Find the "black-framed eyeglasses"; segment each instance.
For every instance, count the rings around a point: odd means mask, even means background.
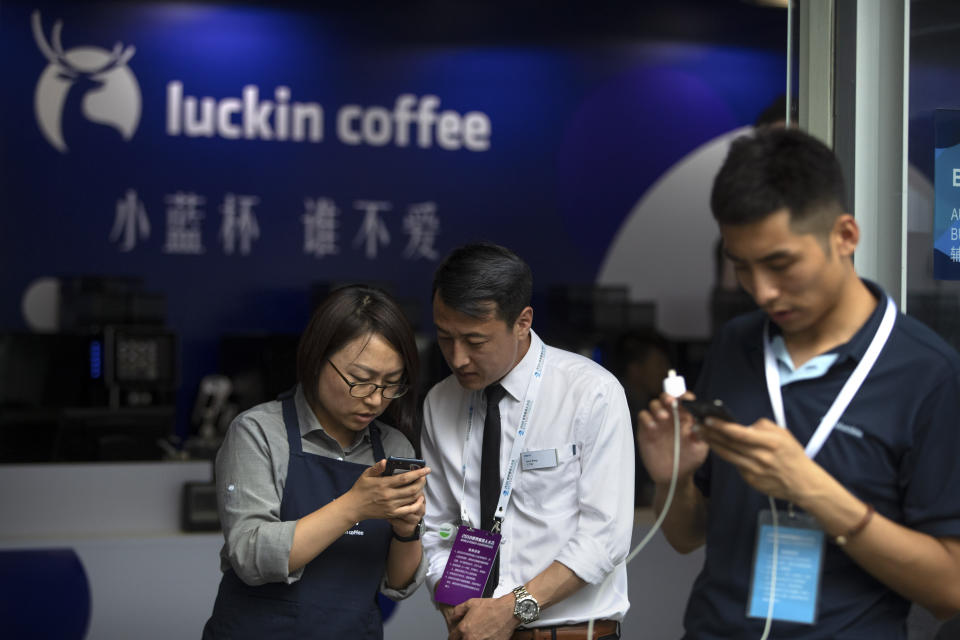
[[[353,382],[347,379],[344,375],[334,364],[331,360],[327,360],[334,370],[349,387],[349,392],[352,397],[359,398],[365,398],[370,396],[378,389],[382,389],[382,395],[384,399],[394,399],[404,396],[409,390],[409,385],[402,383],[396,383],[383,385],[367,382]]]

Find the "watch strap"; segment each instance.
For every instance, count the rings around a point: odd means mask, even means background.
[[[421,519],[416,525],[413,533],[409,536],[400,536],[394,530],[392,533],[393,538],[399,541],[404,542],[410,542],[415,541],[420,539],[423,527],[423,520]]]
[[[539,619],[539,603],[533,595],[531,595],[524,585],[520,585],[512,590],[515,598],[515,602],[514,615],[520,619],[522,624],[527,624]],[[532,602],[536,609],[535,615],[531,618],[522,615],[520,604],[526,601]]]

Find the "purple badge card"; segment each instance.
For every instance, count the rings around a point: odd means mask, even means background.
[[[441,579],[436,589],[435,598],[437,602],[452,605],[457,605],[470,599],[481,597],[500,543],[501,535],[484,530],[460,526]]]

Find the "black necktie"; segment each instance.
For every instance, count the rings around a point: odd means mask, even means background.
[[[487,401],[482,444],[480,487],[480,511],[481,517],[480,528],[490,529],[494,523],[494,514],[500,491],[500,452],[501,426],[499,404],[505,393],[505,389],[500,384],[492,384],[483,391]],[[499,555],[497,554],[483,593],[483,597],[491,597],[499,579]]]

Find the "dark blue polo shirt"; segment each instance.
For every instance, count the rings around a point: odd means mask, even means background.
[[[814,460],[861,500],[873,504],[877,512],[912,529],[938,537],[960,535],[960,357],[948,344],[914,318],[899,314],[888,341],[864,383]],[[770,508],[767,497],[746,485],[734,466],[711,454],[695,476],[696,484],[708,500],[705,564],[694,585],[685,616],[687,639],[760,638],[765,620],[745,617],[759,510]],[[910,603],[867,574],[838,547],[827,542],[817,622],[814,626],[774,621],[771,638],[906,639],[905,621]],[[695,389],[699,399],[720,398],[744,425],[763,417],[774,419],[766,388],[762,338],[765,313],[758,311],[731,320],[714,341]],[[882,319],[886,295],[876,284],[864,281],[881,303],[851,341],[835,349],[838,358],[822,377],[796,381],[782,387],[787,426],[804,446],[866,350]]]

